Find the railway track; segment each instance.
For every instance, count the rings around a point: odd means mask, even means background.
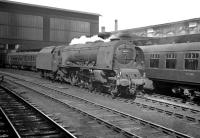
[[[200,109],[182,105],[174,103],[169,102],[167,101],[163,101],[158,99],[154,99],[147,97],[139,97],[140,100],[129,100],[128,103],[134,104],[142,108],[143,108],[158,112],[159,113],[163,113],[167,115],[175,117],[181,119],[183,119],[192,123],[196,123],[198,126],[200,123]]]
[[[24,84],[25,80],[19,80],[23,82],[16,82],[23,86],[33,90],[42,95],[57,101],[61,103],[87,115],[88,116],[90,116],[96,120],[100,121],[119,132],[126,134],[127,136],[136,137],[153,137],[151,138],[160,137],[167,137],[188,138],[193,137],[168,128],[159,125],[128,114],[100,105],[89,101],[80,97],[72,96],[55,89],[38,84],[30,82],[25,82],[28,84]],[[41,87],[46,90],[41,93]],[[36,86],[38,90],[36,90]]]
[[[3,137],[32,137],[66,137],[75,138],[75,136],[66,130],[61,126],[47,116],[37,109],[28,103],[20,97],[14,93],[12,91],[1,86],[0,89],[0,105],[2,110],[1,114],[5,116],[2,116],[2,121],[7,122],[7,123],[4,128],[1,132],[6,132],[0,136]]]
[[[97,120],[91,116],[86,115],[85,113],[75,109],[75,108],[68,107],[62,103],[61,102],[57,100],[54,100],[51,98],[40,94],[42,93],[38,92],[37,92],[36,96],[33,96],[34,95],[32,91],[31,92],[29,87],[26,91],[26,92],[30,91],[32,97],[31,98],[27,98],[26,96],[25,100],[33,104],[39,108],[46,114],[51,118],[60,124],[70,132],[76,136],[78,137],[85,138],[98,137],[113,138],[124,138],[131,137],[125,133],[121,133],[121,132],[115,129],[114,129],[108,125],[103,123],[99,120]],[[63,120],[60,120],[58,116],[61,114],[60,111],[61,110],[65,110],[65,112],[63,114],[64,118],[68,118],[70,120],[66,121],[72,122],[76,124],[73,128],[73,125],[69,123],[65,124]],[[36,102],[32,102],[34,98],[35,97],[41,101],[43,101],[42,104],[42,106],[45,102],[44,108],[41,108]],[[49,112],[45,109],[49,107],[47,106],[52,106],[53,112]],[[77,125],[77,123],[73,120],[80,120],[81,123]],[[15,86],[14,86],[11,85],[6,87],[15,88],[16,84]],[[23,88],[22,92],[18,92],[18,94],[23,93],[24,93],[24,89]],[[59,111],[57,111],[54,109],[53,108],[55,107],[59,109]],[[61,105],[64,105],[65,107],[66,108],[61,107]],[[6,83],[5,83],[1,85],[6,85]],[[23,87],[19,86],[17,86],[21,88]],[[37,94],[40,93],[39,95]],[[93,131],[95,132],[90,132]]]
[[[169,96],[155,93],[152,94],[148,97],[158,98],[164,100],[172,101],[173,102],[182,103],[183,100],[180,98]],[[191,102],[188,104],[194,105],[195,105],[195,104]]]
[[[139,96],[137,96],[136,100],[121,98],[122,97],[118,97],[115,99],[113,100],[116,100],[124,102],[128,104],[133,104],[143,109],[146,109],[170,116],[187,121],[192,124],[196,125],[200,125],[200,107],[194,107],[177,103],[175,102],[171,103],[173,102],[165,100],[163,101],[162,99],[154,98],[147,96],[143,97]],[[95,94],[104,96],[108,97],[112,97],[108,94],[95,92]]]
[[[159,113],[163,113],[167,115],[171,116],[188,121],[191,123],[195,124],[200,125],[200,107],[198,106],[187,105],[181,104],[178,102],[175,101],[179,101],[175,99],[177,98],[171,98],[175,100],[174,101],[173,103],[171,99],[169,101],[169,98],[171,97],[160,96],[162,95],[158,96],[165,97],[164,99],[155,98],[151,96],[137,96],[136,100],[121,98],[122,97],[118,97],[114,100],[124,101],[123,102],[131,104],[134,104],[141,108],[148,109],[152,111],[155,111]],[[96,94],[105,96],[109,96],[109,95],[96,92],[94,93]],[[157,97],[156,95],[155,97]],[[166,100],[167,98],[168,100]]]
[[[152,111],[155,111],[159,113],[163,113],[167,115],[171,116],[188,121],[195,124],[200,125],[200,106],[196,105],[195,104],[191,102],[190,105],[183,104],[181,101],[183,101],[179,98],[178,98],[167,96],[157,94],[149,96],[145,95],[145,96],[138,95],[135,101],[135,99],[130,99],[121,97],[117,97],[115,100],[123,101],[123,102],[137,105],[138,107],[148,109]],[[101,95],[110,97],[112,96],[106,93],[92,92],[98,95]],[[138,100],[139,99],[141,100]]]
[[[1,107],[0,110],[0,137],[6,138],[13,137],[20,137],[20,136],[17,131],[16,131],[14,127],[5,113]]]
[[[147,96],[137,96],[136,100],[134,99],[129,99],[121,97],[117,97],[115,100],[123,101],[123,102],[137,105],[138,107],[151,110],[159,113],[163,113],[169,116],[171,116],[188,121],[191,123],[195,124],[200,125],[200,106],[198,106],[192,103],[189,104],[191,105],[188,105],[181,103],[182,100],[178,98],[161,95]],[[112,96],[106,93],[92,92],[98,95],[102,95],[105,96],[110,97]]]
[[[151,96],[147,96],[143,97],[139,96],[137,98],[142,100],[136,100],[126,99],[118,97],[116,100],[118,100],[123,101],[127,103],[134,104],[141,108],[149,109],[149,110],[164,114],[181,119],[188,121],[190,122],[188,123],[195,123],[200,124],[200,107],[191,103],[189,104],[191,105],[186,105],[181,103],[181,99],[173,97],[156,94],[155,94]],[[94,93],[100,95],[107,96],[109,97],[110,95],[105,93],[93,92]],[[34,75],[31,76],[34,77]],[[40,77],[35,77],[38,78]],[[150,102],[151,104],[148,103]]]
[[[148,96],[140,97],[138,98],[144,99],[146,101],[154,103],[165,106],[167,109],[167,107],[171,108],[169,107],[176,109],[178,112],[178,110],[189,114],[192,116],[192,114],[198,116],[200,116],[200,106],[198,106],[191,104],[187,105],[189,104],[184,104],[180,102],[179,103],[179,99],[172,97],[172,98],[168,96],[158,95],[157,94],[153,96]],[[196,118],[197,124],[198,123],[200,123],[200,118]],[[193,119],[194,121],[195,119],[195,118]]]
[[[151,95],[147,95],[149,96],[142,99],[145,99],[149,100],[147,99],[154,101],[154,102],[158,101],[158,102],[160,101],[160,104],[163,100],[168,101],[170,101],[166,103],[170,103],[171,102],[180,104],[182,103],[182,99],[181,98],[173,97],[165,95],[163,95],[155,93]],[[18,73],[21,75],[29,76],[40,79],[42,78],[35,72],[34,73],[29,71],[24,71],[23,69],[23,72],[19,71]],[[194,103],[194,102],[191,101],[187,103],[192,106],[200,107],[199,105]],[[12,73],[16,71],[17,70],[10,69],[9,71]],[[141,96],[137,96],[140,98],[141,98]],[[96,93],[99,94],[99,92]],[[105,92],[104,96],[106,94]],[[158,100],[159,98],[160,100]]]

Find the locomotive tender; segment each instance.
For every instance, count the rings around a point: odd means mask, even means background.
[[[153,80],[154,87],[163,91],[163,87],[166,90],[171,90],[172,94],[176,94],[180,96],[185,99],[185,98],[189,99],[199,98],[200,96],[200,42],[194,42],[192,43],[183,43],[158,45],[146,46],[141,46],[139,47],[143,50],[145,57],[145,70],[146,74],[149,79]]]
[[[56,46],[47,47],[41,50],[38,54],[36,60],[36,68],[40,71],[42,76],[71,83],[72,85],[76,85],[87,88],[91,91],[95,90],[98,91],[106,91],[112,94],[112,96],[123,95],[131,95],[135,96],[137,91],[142,91],[145,79],[140,73],[139,69],[144,69],[142,64],[144,59],[140,59],[143,53],[139,47],[136,47],[127,41],[119,40],[114,41],[108,42],[97,41],[99,42],[91,42],[84,44],[66,45],[60,46],[54,47]]]

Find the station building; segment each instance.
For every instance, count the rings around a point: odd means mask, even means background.
[[[167,23],[154,25],[142,27],[128,29],[122,30],[117,30],[110,32],[103,32],[99,33],[99,36],[103,38],[107,38],[111,36],[112,35],[114,35],[122,37],[127,37],[133,40],[136,40],[137,45],[146,45],[159,44],[176,43],[195,42],[200,42],[200,18],[194,18],[192,19],[184,20],[180,21]]]
[[[83,36],[81,35],[91,36],[99,33],[99,14],[62,9],[50,7],[42,6],[35,5],[22,3],[3,0],[0,0],[0,48],[18,48],[24,51],[36,51],[46,46],[69,44],[73,38]]]
[[[155,25],[148,26],[123,30],[124,31],[135,34],[136,35],[146,37],[167,37],[176,36],[185,35],[200,34],[200,18],[195,18],[191,19],[185,20],[180,21],[167,23]]]

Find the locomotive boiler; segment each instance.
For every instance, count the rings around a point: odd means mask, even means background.
[[[135,46],[128,41],[118,40],[107,42],[97,41],[99,42],[90,42],[85,44],[67,45],[55,47],[47,47],[41,50],[38,54],[36,61],[36,65],[37,69],[41,71],[42,76],[49,77],[63,81],[69,82],[73,85],[77,85],[81,87],[85,87],[92,91],[94,90],[99,91],[103,91],[111,93],[113,96],[122,95],[131,95],[135,96],[138,90],[142,92],[145,80],[142,75],[140,71],[143,70],[143,60],[141,54],[143,53],[141,49]]]

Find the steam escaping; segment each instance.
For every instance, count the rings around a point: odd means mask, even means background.
[[[105,40],[101,38],[96,35],[95,35],[91,37],[81,36],[80,38],[76,38],[72,39],[69,45],[78,44],[84,44],[88,42],[92,42],[99,41],[108,42],[111,40],[109,38]]]

